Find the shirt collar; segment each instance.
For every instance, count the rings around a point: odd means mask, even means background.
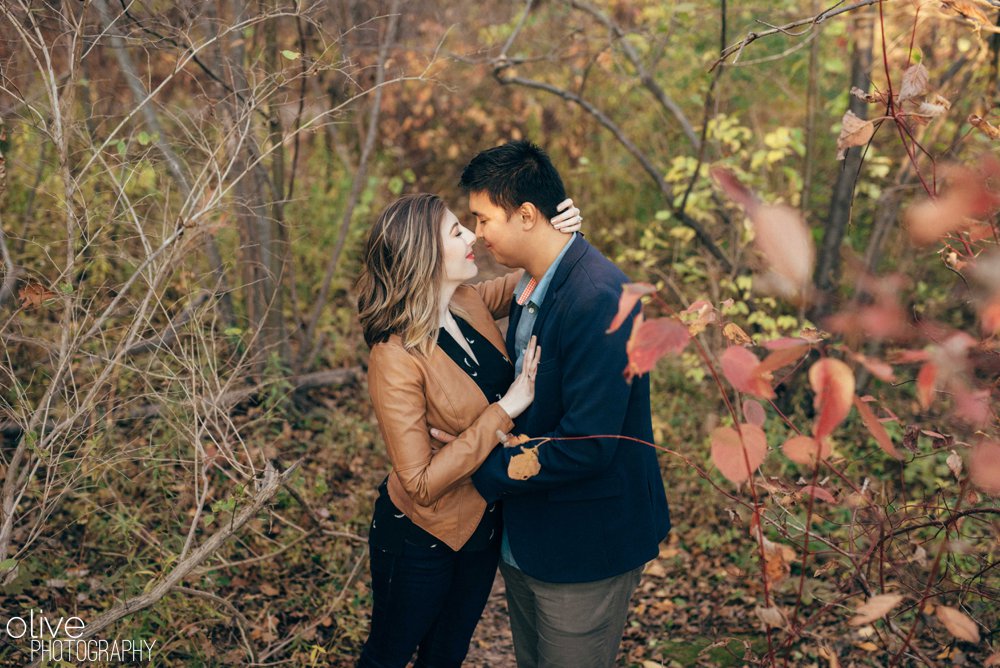
[[[514,291],[515,300],[521,307],[529,301],[537,307],[540,307],[561,261],[575,240],[578,235],[574,232],[569,241],[549,267],[541,279],[537,280],[526,273],[521,278]]]

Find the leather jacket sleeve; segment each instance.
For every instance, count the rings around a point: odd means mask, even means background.
[[[483,281],[472,286],[478,293],[495,319],[503,318],[508,316],[513,298],[513,292],[525,270],[517,270],[490,280]]]
[[[390,342],[374,345],[371,354],[368,373],[369,392],[391,463],[403,487],[415,503],[430,507],[444,494],[473,473],[497,444],[496,430],[508,431],[514,426],[511,418],[497,403],[490,404],[453,442],[442,445],[430,438],[429,427],[436,427],[449,431],[444,425],[431,424],[428,419],[426,378],[416,359],[401,346]]]

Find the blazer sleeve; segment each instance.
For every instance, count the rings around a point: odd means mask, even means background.
[[[556,428],[546,434],[527,434],[534,439],[530,446],[542,439],[555,439],[537,445],[541,472],[526,480],[512,480],[507,471],[511,458],[522,451],[521,447],[499,448],[492,452],[472,478],[474,485],[487,502],[495,501],[502,495],[550,489],[597,475],[609,466],[619,446],[617,435],[623,432],[631,389],[622,375],[627,363],[626,346],[638,305],[622,327],[612,334],[604,333],[618,309],[618,295],[610,288],[579,296],[567,311],[560,315],[559,349],[561,374],[560,383],[564,412]],[[623,447],[643,447],[636,444],[627,444]]]
[[[508,317],[513,297],[514,290],[523,275],[524,270],[520,269],[499,277],[481,282],[472,286],[480,296],[495,319]]]
[[[427,400],[423,374],[413,357],[401,347],[389,343],[376,345],[372,350],[368,372],[369,392],[391,463],[403,487],[416,504],[430,507],[445,493],[471,474],[497,444],[497,430],[509,431],[513,425],[511,418],[497,403],[491,404],[453,441],[434,451],[429,433],[429,424],[427,418]]]

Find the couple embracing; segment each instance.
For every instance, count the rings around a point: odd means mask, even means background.
[[[528,142],[513,142],[481,152],[465,168],[460,179],[477,224],[473,235],[436,195],[408,195],[388,206],[370,231],[358,284],[360,320],[370,347],[369,391],[393,469],[380,487],[369,537],[373,602],[371,629],[358,666],[369,668],[403,668],[415,654],[418,668],[460,666],[488,598],[498,564],[504,581],[518,667],[602,668],[614,665],[630,603],[644,564],[654,557],[671,524],[655,449],[616,436],[652,441],[648,375],[625,382],[626,346],[635,313],[614,334],[605,333],[616,312],[626,276],[576,232],[582,219],[566,198],[563,182],[544,150]],[[475,246],[484,246],[500,263],[520,270],[475,285]],[[538,470],[520,471],[510,463],[515,456],[537,456]],[[523,447],[507,444],[510,431],[534,439]],[[506,341],[494,321],[509,316]]]

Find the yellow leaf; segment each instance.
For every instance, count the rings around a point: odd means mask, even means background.
[[[525,449],[523,446],[520,453],[512,457],[508,465],[508,476],[514,480],[526,480],[536,475],[540,472],[541,468],[538,458],[537,448],[533,448]]]

